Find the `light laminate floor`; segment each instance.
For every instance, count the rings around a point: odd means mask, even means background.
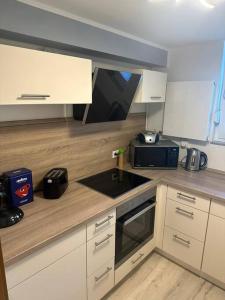
[[[109,295],[107,296],[106,300],[225,300],[225,291],[186,270],[156,253],[152,253],[154,254],[148,258],[145,263],[138,268],[132,275]]]

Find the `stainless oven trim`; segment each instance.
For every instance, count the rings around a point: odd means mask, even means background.
[[[153,208],[154,207],[156,206],[156,203],[153,203],[153,204],[149,206],[142,210],[138,213],[132,217],[128,219],[128,220],[123,223],[123,226],[125,226],[130,223],[136,219],[140,216],[142,215]]]
[[[135,208],[154,197],[156,197],[156,188],[154,187],[147,191],[135,197],[126,203],[122,204],[118,207],[117,208],[116,218],[116,222],[119,222],[120,217],[124,216],[125,215],[130,211]],[[124,263],[133,255],[138,251],[147,243],[154,237],[154,232],[136,247],[130,251],[127,255],[122,258],[115,265],[116,270],[119,267]],[[151,210],[157,203],[156,199],[155,198],[155,202],[151,204],[147,207],[142,210],[134,216],[127,220],[128,221],[132,218],[134,218],[138,216],[136,215],[142,214],[144,210]],[[135,204],[134,206],[128,205],[128,204],[133,202]],[[126,221],[122,224],[123,226]]]

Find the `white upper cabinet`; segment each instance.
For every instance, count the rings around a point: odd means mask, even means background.
[[[204,141],[208,140],[210,121],[213,101],[214,97],[215,85],[213,81],[186,81],[182,82],[168,82],[167,87],[165,108],[164,115],[163,134],[165,135],[182,138],[186,138]]]
[[[21,104],[57,104],[92,103],[92,65],[91,60],[58,54],[34,50],[11,46],[0,44],[0,76],[1,80],[0,87],[0,105]]]
[[[155,71],[143,70],[142,72],[142,76],[137,90],[135,94],[134,102],[137,103],[150,103],[165,102],[166,85],[167,81],[167,74],[165,73]]]

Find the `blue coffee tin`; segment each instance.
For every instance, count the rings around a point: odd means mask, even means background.
[[[32,201],[33,201],[33,192],[32,175],[32,171],[28,169],[24,168],[20,169],[14,170],[7,172],[6,171],[3,175],[5,176],[7,184],[7,192],[9,199],[10,205],[13,207],[17,207],[28,203]]]

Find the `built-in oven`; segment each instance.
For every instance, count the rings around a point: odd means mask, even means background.
[[[153,189],[149,191],[118,207],[117,209],[116,232],[116,246],[115,263],[117,268],[119,266],[131,256],[148,241],[152,239],[154,234],[155,209],[156,201],[156,191],[157,190]]]

